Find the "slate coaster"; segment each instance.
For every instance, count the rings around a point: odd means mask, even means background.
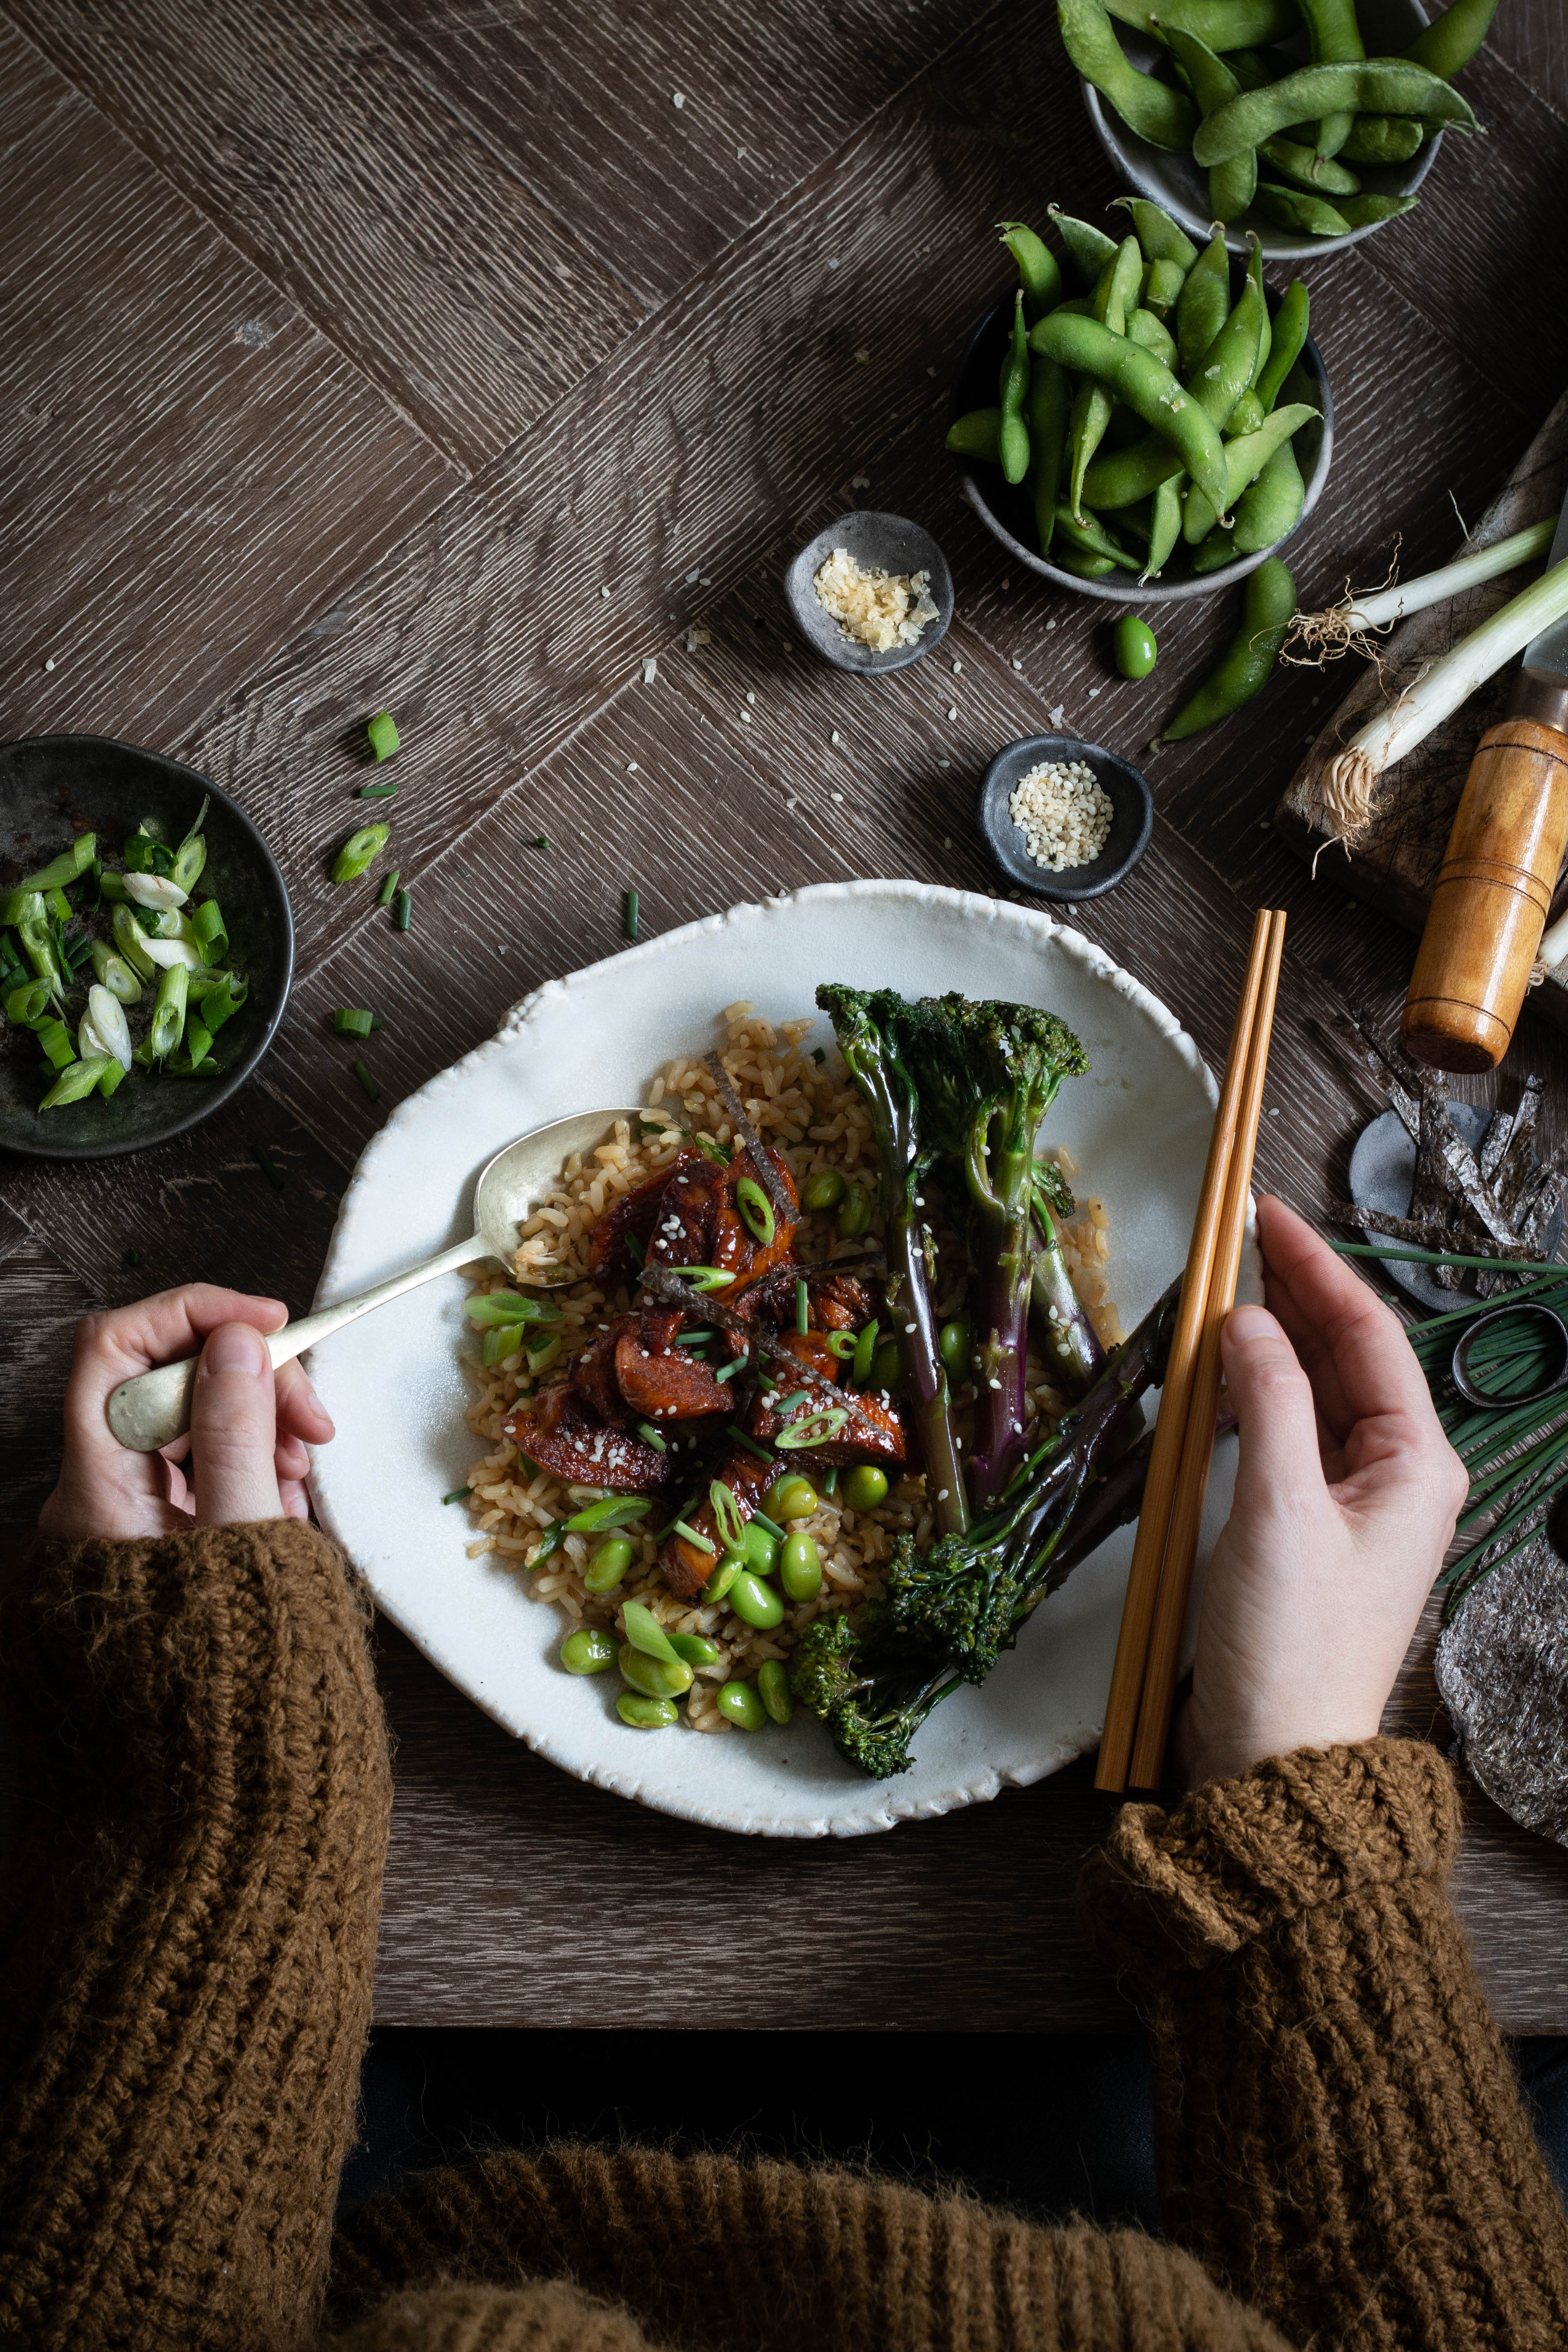
[[[1482,1579],[1440,1636],[1436,1657],[1436,1685],[1458,1736],[1463,1766],[1483,1791],[1520,1825],[1568,1846],[1568,1566],[1545,1536]]]

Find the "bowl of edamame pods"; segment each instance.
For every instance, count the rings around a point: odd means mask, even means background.
[[[1301,259],[1351,244],[1413,208],[1446,130],[1474,131],[1477,117],[1451,80],[1481,46],[1496,0],[1465,0],[1430,24],[1421,0],[1061,0],[1059,17],[1065,47],[1080,73],[1087,110],[1107,154],[1137,190],[1163,206],[1197,238],[1220,221],[1237,252],[1255,231],[1268,258]]]
[[[956,372],[947,446],[962,461],[964,491],[981,520],[1016,561],[1054,584],[1112,602],[1147,604],[1204,595],[1246,576],[1286,541],[1321,494],[1331,457],[1333,409],[1326,370],[1310,334],[1308,289],[1298,280],[1279,294],[1264,285],[1258,240],[1245,262],[1229,255],[1222,229],[1200,250],[1171,215],[1145,197],[1128,197],[1121,238],[1051,207],[1062,257],[1025,223],[1005,224],[1003,240],[1017,266],[1018,282],[981,318]]]

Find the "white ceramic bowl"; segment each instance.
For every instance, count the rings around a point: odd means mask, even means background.
[[[1158,148],[1136,135],[1091,83],[1080,82],[1089,116],[1108,157],[1138,193],[1163,205],[1201,246],[1212,234],[1206,173],[1189,155]],[[1238,255],[1248,251],[1247,231],[1256,230],[1266,259],[1304,260],[1336,252],[1394,224],[1373,223],[1335,237],[1300,237],[1270,223],[1255,206],[1226,226],[1226,247]],[[1400,55],[1428,21],[1423,0],[1360,0],[1358,16],[1369,57]],[[1356,166],[1364,193],[1397,196],[1416,194],[1436,157],[1442,136],[1440,131],[1421,147],[1406,165],[1387,169]],[[1115,32],[1131,63],[1148,71],[1161,55],[1158,43],[1117,21]],[[1307,62],[1304,36],[1280,46]]]
[[[1182,1264],[1199,1190],[1216,1092],[1193,1041],[1152,996],[1077,932],[1022,906],[908,882],[865,881],[816,887],[687,926],[542,988],[509,1015],[496,1036],[399,1105],[367,1149],[344,1197],[316,1303],[348,1296],[465,1235],[477,1170],[509,1139],[574,1109],[636,1100],[667,1058],[721,1041],[720,1008],[745,997],[775,1021],[811,1012],[819,981],[1026,1000],[1058,1011],[1084,1039],[1093,1073],[1063,1087],[1047,1128],[1079,1160],[1083,1187],[1106,1200],[1112,1235],[1110,1289],[1130,1328]],[[1123,1528],[1038,1610],[983,1688],[966,1688],[937,1708],[917,1741],[912,1770],[879,1784],[846,1764],[811,1719],[753,1735],[633,1731],[615,1715],[613,1677],[574,1679],[556,1662],[564,1622],[553,1605],[531,1599],[522,1574],[467,1556],[468,1514],[443,1502],[479,1448],[466,1426],[464,1280],[456,1275],[430,1284],[351,1326],[312,1353],[311,1377],[338,1425],[337,1440],[315,1457],[315,1505],[394,1622],[495,1720],[572,1773],[674,1815],[731,1830],[777,1835],[856,1834],[948,1810],[1039,1779],[1098,1743],[1133,1530]],[[1228,1440],[1215,1455],[1203,1554],[1227,1507],[1234,1469]]]

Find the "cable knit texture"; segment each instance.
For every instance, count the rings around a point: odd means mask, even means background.
[[[1082,1882],[1087,1921],[1149,2006],[1154,2045],[1162,2197],[1178,2247],[1073,2222],[1055,2231],[863,2175],[576,2147],[431,2174],[328,2233],[364,2038],[388,1809],[385,1739],[366,1658],[363,1615],[334,1546],[302,1524],[280,1522],[124,1544],[32,1541],[5,1577],[0,1645],[27,1776],[25,1824],[0,1940],[0,2342],[42,2352],[1289,2352],[1289,2347],[1526,2352],[1568,2342],[1568,2236],[1446,1897],[1458,1819],[1451,1774],[1432,1749],[1391,1741],[1279,1760],[1191,1797],[1173,1813],[1130,1806]]]

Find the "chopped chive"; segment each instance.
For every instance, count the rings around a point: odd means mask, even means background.
[[[823,1477],[822,1482],[824,1492],[830,1496],[835,1495],[839,1475],[838,1466],[835,1465],[828,1469]]]
[[[332,1025],[337,1034],[368,1037],[375,1025],[374,1018],[368,1009],[360,1008],[338,1007],[332,1013]]]
[[[471,1494],[472,1490],[470,1486],[466,1486],[451,1491],[442,1496],[443,1505],[448,1505],[466,1498]]]
[[[356,1060],[353,1066],[353,1073],[366,1094],[374,1102],[380,1099],[380,1089],[363,1060]]]
[[[637,941],[639,936],[639,898],[637,889],[628,887],[625,895],[624,929],[626,938],[630,941]]]
[[[785,1539],[785,1530],[759,1509],[752,1513],[753,1521],[781,1542]]]
[[[811,1402],[810,1391],[801,1390],[790,1394],[776,1410],[781,1413],[786,1413],[794,1410],[798,1404]]]
[[[285,1187],[285,1176],[273,1160],[267,1147],[258,1144],[252,1147],[252,1155],[259,1168],[275,1192],[281,1193]]]
[[[363,799],[395,796],[398,789],[397,784],[391,782],[365,784],[358,788],[356,796]]]
[[[394,868],[384,877],[376,902],[379,906],[386,907],[391,905],[399,883],[399,869]]]
[[[409,929],[411,914],[411,894],[405,887],[397,892],[394,907],[394,927],[400,932],[405,932]]]
[[[683,1347],[693,1347],[706,1344],[714,1335],[710,1329],[700,1328],[695,1330],[684,1332],[678,1335],[677,1345]]]
[[[373,717],[367,723],[366,732],[369,744],[378,762],[393,755],[400,747],[400,737],[391,712],[384,711]]]
[[[644,1421],[636,1425],[637,1434],[661,1453],[668,1450],[668,1441],[650,1423]]]
[[[673,1524],[672,1531],[681,1536],[697,1548],[711,1556],[715,1554],[715,1545],[683,1519],[678,1519]]]
[[[807,1286],[804,1277],[797,1276],[795,1286],[795,1322],[797,1334],[805,1335],[809,1328],[809,1308]]]
[[[715,1381],[721,1384],[727,1382],[744,1368],[748,1360],[747,1357],[740,1356],[715,1372]]]
[[[773,1457],[770,1450],[761,1444],[735,1424],[728,1424],[726,1430],[726,1434],[760,1460],[772,1461]]]

